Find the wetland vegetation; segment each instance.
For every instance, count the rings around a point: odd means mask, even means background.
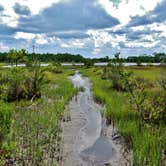
[[[20,62],[26,62],[26,67],[3,68],[3,63],[0,68],[0,165],[58,165],[62,159],[61,122],[66,120],[64,115],[66,111],[65,107],[71,99],[78,91],[82,91],[82,87],[78,88],[74,87],[68,76],[74,74],[75,70],[79,70],[83,75],[89,78],[92,84],[92,88],[94,99],[99,103],[105,106],[105,116],[107,123],[116,126],[121,137],[125,148],[124,155],[131,151],[133,152],[133,165],[140,166],[146,165],[151,166],[164,166],[166,163],[166,77],[166,68],[164,64],[156,67],[152,66],[132,66],[124,67],[122,64],[123,60],[119,58],[118,52],[114,59],[110,60],[109,65],[104,67],[93,67],[93,60],[85,59],[87,65],[82,67],[71,66],[69,67],[62,67],[58,61],[52,61],[49,66],[41,67],[38,59],[28,59],[28,54],[23,49],[17,52],[11,51],[7,56],[16,66]],[[72,56],[77,59],[80,56]]]

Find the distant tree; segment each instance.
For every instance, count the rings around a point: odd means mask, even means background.
[[[22,49],[17,51],[18,50],[12,49],[11,49],[8,54],[8,58],[13,62],[14,62],[17,67],[18,63],[18,62],[22,60],[23,61],[25,56],[27,55],[26,50]]]
[[[84,63],[87,68],[91,67],[91,65],[92,67],[94,63],[93,62],[91,59],[86,59]]]
[[[138,58],[136,62],[137,66],[141,66],[141,60],[139,59]]]

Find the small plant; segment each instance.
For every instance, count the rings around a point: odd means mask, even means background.
[[[120,56],[120,53],[116,53],[115,55],[115,59],[109,64],[110,68],[110,70],[109,72],[106,68],[105,70],[104,68],[103,75],[105,75],[106,78],[110,80],[112,84],[112,88],[118,91],[126,91],[126,87],[125,86],[123,76],[124,78],[124,73],[123,73],[124,71],[122,61],[119,56]]]
[[[44,72],[45,71],[40,68],[40,64],[36,64],[30,71],[25,74],[25,79],[24,83],[26,94],[26,98],[31,99],[40,98],[41,96],[41,89],[44,84],[47,83],[47,80],[44,80],[45,77]]]

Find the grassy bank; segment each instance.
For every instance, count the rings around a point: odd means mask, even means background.
[[[139,128],[140,118],[130,105],[129,100],[128,94],[125,92],[118,92],[112,89],[110,81],[101,79],[102,69],[100,68],[91,68],[89,69],[84,69],[80,71],[84,74],[89,77],[93,85],[93,93],[96,100],[102,103],[106,103],[106,117],[111,124],[115,124],[124,139],[124,144],[129,148],[133,149],[134,159],[134,165],[138,166],[142,166],[146,165],[151,166],[159,166],[164,165],[162,157],[163,151],[166,145],[166,127],[162,124],[157,125],[153,125],[146,123],[142,126],[141,131]],[[160,73],[160,69],[156,68],[150,69],[133,69],[129,68],[134,72],[134,74],[142,78],[143,77],[153,84],[154,88],[158,88],[156,81]],[[149,92],[151,89],[149,86]]]
[[[10,125],[3,130],[8,130],[5,135],[5,137],[1,143],[0,150],[0,165],[3,165],[7,161],[6,165],[10,165],[14,164],[21,165],[56,165],[59,159],[60,153],[60,148],[61,130],[60,123],[63,118],[65,107],[66,104],[77,91],[67,77],[74,72],[72,71],[64,70],[63,73],[57,74],[47,71],[45,73],[46,77],[44,78],[50,81],[42,87],[42,94],[41,98],[33,101],[27,100],[21,100],[10,103],[5,102],[1,105],[0,110],[8,109],[12,115],[10,119]]]

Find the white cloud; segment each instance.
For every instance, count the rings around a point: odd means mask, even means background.
[[[155,47],[159,42],[160,41],[149,42],[145,42],[137,41],[139,42],[135,41],[131,41],[124,44],[127,45],[125,46],[132,48],[141,48],[139,47],[150,48]]]
[[[38,34],[37,36],[36,34],[36,40],[35,40],[37,44],[42,44],[40,45],[47,44],[48,44],[48,41],[45,35]]]
[[[95,5],[99,5],[110,15],[118,19],[122,23],[112,27],[108,26],[107,28],[98,30],[88,30],[85,35],[85,30],[75,31],[70,30],[62,31],[58,31],[55,29],[54,33],[48,32],[43,34],[39,32],[37,34],[33,33],[21,32],[16,32],[13,36],[16,40],[11,44],[9,43],[10,48],[13,46],[17,48],[18,44],[21,47],[25,47],[26,43],[30,45],[34,43],[37,45],[42,45],[46,44],[47,50],[43,51],[48,51],[52,50],[56,52],[59,48],[60,51],[64,50],[83,53],[86,52],[88,56],[91,54],[97,56],[101,55],[110,54],[110,52],[115,52],[120,49],[122,51],[126,51],[125,56],[128,52],[131,53],[138,54],[140,49],[142,53],[143,52],[162,50],[162,51],[166,49],[165,43],[166,41],[166,22],[149,24],[147,25],[131,27],[127,28],[126,25],[131,19],[131,17],[136,16],[143,16],[148,12],[153,10],[162,0],[148,1],[150,0],[121,0],[116,8],[110,0],[91,0],[92,2],[96,2]],[[13,7],[16,2],[20,4],[28,7],[31,12],[31,16],[39,14],[43,10],[51,6],[55,3],[71,1],[78,1],[76,0],[12,0],[1,0],[0,3],[4,8],[3,14],[0,19],[0,24],[5,24],[12,27],[17,27],[19,18],[20,16],[14,12]],[[0,46],[1,50],[8,50],[9,47],[0,42]],[[13,33],[14,29],[9,28],[9,35],[11,38],[10,29]],[[85,8],[85,14],[86,10],[90,10],[89,8]],[[49,14],[47,17],[49,18]],[[32,27],[28,29],[32,29]],[[17,43],[21,43],[20,45]],[[144,33],[149,32],[146,34]],[[70,25],[70,19],[69,22]],[[23,30],[26,31],[26,29]]]
[[[108,0],[97,0],[100,5],[105,9],[107,13],[114,17],[119,19],[120,22],[124,25],[128,23],[131,19],[131,17],[136,16],[142,16],[146,14],[148,12],[152,10],[156,7],[158,3],[162,2],[162,0],[148,1],[150,0],[122,0],[118,5],[118,7],[114,6],[112,1]]]
[[[20,39],[31,40],[35,38],[36,36],[36,34],[30,33],[21,32],[17,32],[14,36],[16,39]]]
[[[20,3],[18,4],[23,5],[29,7],[30,10],[32,15],[35,15],[39,13],[44,9],[52,5],[53,4],[55,4],[61,1],[69,1],[67,0],[2,0],[0,3],[4,8],[3,14],[5,15],[1,16],[0,24],[2,23],[12,27],[17,27],[18,23],[19,15],[15,13],[13,8],[15,4],[16,3]]]
[[[107,44],[110,45],[112,45],[112,47],[117,47],[119,46],[119,42],[125,42],[126,40],[126,36],[124,35],[118,36],[120,35],[114,35],[110,34],[106,31],[102,30],[89,30],[88,29],[87,34],[90,35],[94,43],[94,47],[96,48],[100,48]]]
[[[131,27],[131,30],[136,31],[143,31],[145,28],[145,26],[141,26],[143,25],[139,26]]]
[[[154,42],[154,39],[152,35],[143,35],[142,38],[142,40],[147,40],[153,42]]]
[[[63,48],[83,48],[84,47],[86,42],[85,39],[74,39],[76,40],[66,41],[68,42],[62,41],[64,42],[59,45]]]
[[[65,43],[61,43],[60,47],[61,46],[63,48],[70,48],[70,44]]]
[[[162,31],[161,32],[159,36],[160,37],[166,37],[166,22],[162,22],[164,23],[154,23],[147,26],[151,29],[150,30],[158,31]]]
[[[34,40],[37,44],[47,44],[48,42],[48,40],[49,38],[44,34],[38,34],[28,33],[22,32],[18,32],[13,36],[17,39],[24,39],[30,41]],[[53,39],[50,39],[49,41],[52,41],[53,43]]]

